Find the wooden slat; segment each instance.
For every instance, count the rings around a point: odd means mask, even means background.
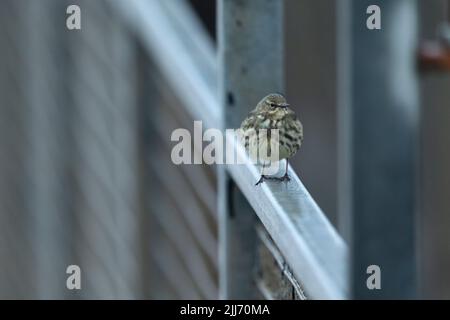
[[[205,298],[210,299],[217,298],[218,291],[215,279],[213,279],[213,270],[209,268],[206,260],[206,256],[202,254],[195,241],[193,236],[182,222],[179,216],[182,212],[177,214],[178,210],[172,206],[166,197],[163,197],[157,201],[153,201],[150,207],[153,212],[154,221],[156,221],[168,238],[173,242],[177,249],[178,254],[185,264],[196,284],[200,289]]]
[[[183,216],[191,229],[194,236],[211,261],[211,263],[217,267],[217,240],[205,220],[203,211],[199,205],[195,200],[195,198],[186,183],[175,170],[171,170],[160,165],[156,159],[149,163],[162,187],[167,193],[171,195],[171,199],[184,214]],[[178,181],[175,185],[172,181]]]

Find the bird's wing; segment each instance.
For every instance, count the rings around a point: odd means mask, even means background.
[[[289,120],[287,121],[283,121],[289,126],[286,128],[288,132],[291,131],[298,135],[301,141],[303,140],[303,128],[302,124],[297,118],[296,114],[292,110],[288,110],[290,111],[285,115],[284,120]]]
[[[251,128],[255,128],[255,126],[257,122],[257,118],[258,116],[255,110],[254,110],[249,113],[249,114],[243,121],[241,125],[241,129],[245,131],[246,130]]]

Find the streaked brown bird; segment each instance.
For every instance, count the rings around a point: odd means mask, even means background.
[[[288,170],[289,158],[293,156],[299,149],[303,140],[303,128],[294,111],[289,108],[289,105],[283,95],[276,93],[272,93],[263,98],[257,105],[255,109],[249,113],[246,119],[242,123],[240,128],[245,140],[245,146],[247,150],[254,148],[261,150],[269,149],[267,155],[271,154],[271,146],[274,147],[271,138],[270,129],[278,129],[279,139],[279,160],[286,159],[286,163],[285,174],[281,177],[275,177],[264,175],[264,163],[260,178],[256,185],[260,184],[267,180],[289,181]],[[259,132],[262,128],[267,130],[267,139],[259,139]],[[269,156],[263,159],[269,162]],[[259,156],[266,154],[266,152],[260,153]]]

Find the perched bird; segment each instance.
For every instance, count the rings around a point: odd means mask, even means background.
[[[267,180],[289,181],[288,170],[288,164],[289,158],[293,156],[299,149],[303,140],[303,128],[301,123],[297,118],[293,110],[291,110],[283,95],[277,93],[270,94],[265,97],[258,103],[256,107],[247,117],[242,123],[240,129],[245,141],[245,146],[247,150],[254,148],[261,150],[265,148],[269,150],[268,155],[270,155],[271,141],[270,129],[279,129],[279,160],[286,159],[286,170],[284,176],[280,177],[273,177],[264,175],[264,163],[260,179],[256,184],[257,186]],[[259,139],[259,130],[267,129],[267,139]],[[262,160],[268,160],[268,156],[266,158]]]

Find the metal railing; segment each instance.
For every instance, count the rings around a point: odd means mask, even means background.
[[[289,173],[292,178],[288,186],[267,184],[255,189],[254,183],[259,175],[257,168],[249,163],[245,165],[230,165],[225,168],[265,227],[296,277],[310,298],[344,298],[348,296],[346,285],[347,249],[343,241],[307,191],[292,168]],[[224,112],[219,97],[219,69],[224,70],[232,67],[226,65],[219,68],[217,55],[210,40],[187,4],[182,1],[147,1],[135,0],[127,2],[116,0],[110,1],[136,34],[155,60],[161,72],[194,120],[203,120],[205,128],[223,128],[222,116]],[[221,270],[227,273],[225,283],[222,279],[221,285],[226,286],[235,279],[241,279],[239,274],[253,271],[234,268],[230,270]],[[226,254],[222,256],[221,264],[240,265],[241,261],[229,261],[234,259],[245,260],[246,257]],[[232,291],[225,290],[224,298],[234,297]],[[271,10],[271,24],[282,24],[275,19]],[[275,4],[276,10],[282,10],[282,3]],[[239,115],[246,114],[249,110],[239,110]],[[244,152],[239,145],[235,145],[238,152]],[[221,251],[225,250],[222,236]],[[233,10],[222,6],[220,10]],[[266,5],[258,2],[259,7]],[[253,254],[247,251],[246,255]]]
[[[414,69],[417,3],[409,0],[379,0],[383,12],[383,33],[366,29],[363,17],[370,0],[339,0],[338,11],[337,45],[339,110],[339,235],[291,168],[289,183],[255,185],[260,169],[252,164],[205,166],[175,166],[170,160],[170,134],[175,128],[192,126],[192,120],[203,120],[203,128],[235,128],[265,93],[284,90],[283,1],[218,0],[218,45],[216,49],[187,1],[127,0],[88,1],[10,0],[2,7],[0,63],[4,64],[0,78],[2,82],[0,184],[0,297],[12,298],[252,298],[323,299],[414,297],[416,272],[414,208],[416,133],[419,118]],[[82,7],[83,29],[69,32],[59,18],[73,1]],[[67,291],[65,268],[71,264],[79,264],[83,273],[83,291]],[[383,290],[367,290],[367,265],[378,264],[383,272]],[[235,153],[246,160],[244,147],[227,139]]]

